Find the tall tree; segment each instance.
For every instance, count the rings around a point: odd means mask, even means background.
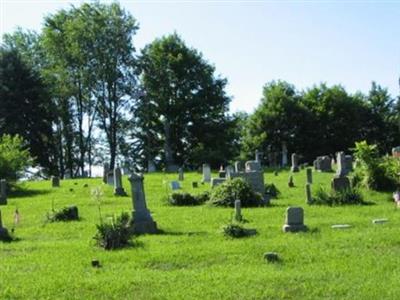
[[[207,62],[199,52],[186,46],[183,40],[176,33],[156,40],[144,48],[140,60],[141,80],[144,92],[139,102],[136,116],[138,124],[142,129],[142,139],[147,160],[155,159],[154,155],[161,157],[166,170],[174,170],[178,164],[197,165],[207,161],[215,165],[232,157],[232,150],[229,146],[232,139],[227,133],[234,126],[227,114],[230,98],[225,94],[226,79],[214,76],[215,68]]]

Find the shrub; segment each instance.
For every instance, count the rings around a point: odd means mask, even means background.
[[[47,218],[50,222],[67,221],[79,220],[78,209],[76,206],[68,206],[70,207],[65,207],[59,210],[54,210],[50,213],[47,216]]]
[[[365,204],[362,194],[358,190],[353,188],[347,189],[340,191],[335,191],[327,192],[321,188],[317,190],[317,191],[310,204],[325,205],[333,206],[336,205],[358,205]]]
[[[203,192],[203,193],[196,195],[192,195],[188,193],[173,193],[168,199],[168,200],[171,205],[178,206],[189,206],[200,205],[209,200],[209,193],[207,192]]]
[[[272,198],[277,198],[280,194],[280,192],[276,186],[272,183],[270,184],[265,184],[265,193],[271,197]]]
[[[234,201],[238,199],[241,200],[242,207],[252,207],[261,206],[264,204],[261,194],[253,192],[249,184],[240,178],[236,178],[232,180],[228,180],[222,184],[214,188],[215,189],[211,192],[210,201],[209,201],[212,205],[219,206],[225,206],[234,207]]]
[[[223,231],[224,235],[229,237],[236,238],[246,237],[249,236],[254,235],[257,233],[255,229],[247,229],[239,225],[230,223],[224,227],[223,226]]]
[[[94,238],[99,246],[107,250],[121,248],[129,244],[129,240],[132,235],[130,217],[128,213],[122,213],[118,218],[113,217],[109,223],[103,223],[96,225],[97,229],[97,232]]]

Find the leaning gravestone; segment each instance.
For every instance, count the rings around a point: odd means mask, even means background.
[[[308,229],[307,228],[304,224],[304,213],[303,208],[299,207],[288,207],[286,213],[286,220],[285,224],[282,228],[284,232],[292,232],[305,231]]]
[[[150,212],[147,208],[145,197],[143,182],[144,178],[142,175],[133,173],[129,178],[131,185],[132,192],[133,210],[132,214],[133,220],[133,229],[134,233],[138,234],[153,233],[157,233],[157,224],[153,220],[151,216]]]
[[[210,182],[211,180],[211,170],[209,164],[203,164],[203,177],[202,181],[205,182]]]
[[[0,205],[7,205],[7,183],[5,179],[1,179],[0,182]]]
[[[178,170],[178,179],[179,181],[183,181],[184,179],[184,172],[182,167],[181,166]]]
[[[299,172],[298,162],[298,158],[296,153],[293,153],[291,157],[292,166],[291,167],[291,171],[294,172]]]
[[[307,168],[306,171],[307,178],[307,182],[308,184],[312,184],[313,180],[312,179],[312,170],[311,168]]]
[[[345,190],[350,188],[350,182],[348,178],[346,176],[347,172],[345,169],[345,156],[344,152],[338,152],[337,155],[337,167],[336,174],[332,180],[331,182],[331,186],[333,190],[337,192],[340,191]]]
[[[122,182],[122,175],[120,167],[117,164],[117,166],[114,170],[114,195],[119,196],[125,196],[127,195],[123,187]]]
[[[60,187],[60,178],[57,176],[52,176],[51,179],[53,189],[55,187]]]

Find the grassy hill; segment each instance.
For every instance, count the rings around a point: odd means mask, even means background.
[[[104,193],[102,208],[103,216],[132,211],[131,197],[114,197],[112,187],[101,183],[101,179],[63,180],[60,188],[52,188],[49,181],[23,183],[23,187],[29,192],[10,197],[7,206],[0,207],[5,227],[12,228],[14,211],[17,206],[22,218],[14,233],[21,240],[11,243],[0,243],[0,299],[398,299],[400,295],[400,268],[398,263],[400,255],[400,213],[389,200],[392,195],[364,191],[365,199],[375,205],[331,207],[306,205],[304,187],[306,176],[304,170],[294,175],[295,188],[287,188],[289,172],[285,171],[276,176],[269,172],[264,173],[266,182],[276,184],[282,195],[272,202],[272,207],[243,209],[243,215],[249,222],[245,227],[257,229],[258,235],[241,239],[228,239],[221,234],[221,227],[231,219],[233,208],[217,208],[206,205],[194,207],[171,207],[163,199],[170,192],[164,182],[177,179],[177,175],[149,174],[145,176],[145,188],[148,207],[163,234],[137,237],[137,246],[114,251],[106,251],[95,246],[93,238],[99,218],[97,205],[90,195],[91,188],[101,186]],[[284,222],[285,210],[290,206],[302,206],[305,210],[305,223],[311,230],[306,233],[283,233],[281,229]],[[46,223],[46,213],[51,210],[52,201],[56,209],[73,203],[78,206],[81,220],[74,222]],[[201,181],[201,174],[186,172],[182,190],[194,193],[209,189],[209,185],[202,185],[197,189],[192,189],[191,181]],[[321,185],[328,187],[332,174],[314,173],[313,191]],[[269,264],[264,261],[263,254],[269,251],[278,252],[283,261],[276,264]],[[352,224],[352,228],[344,230],[331,229],[331,224]],[[371,223],[374,218],[389,218],[389,223],[376,225]],[[103,267],[97,269],[91,266],[91,259],[99,259]],[[124,187],[131,195],[129,181],[124,177]]]

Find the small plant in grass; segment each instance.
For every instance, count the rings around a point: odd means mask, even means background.
[[[66,221],[70,221],[79,220],[78,209],[76,206],[68,206],[70,207],[65,207],[59,210],[52,209],[52,211],[51,212],[47,214],[47,220],[51,222]]]
[[[91,190],[91,195],[93,200],[96,202],[98,209],[100,224],[102,221],[101,207],[102,201],[103,193],[101,188],[100,187],[96,187]]]
[[[127,246],[132,235],[130,215],[124,211],[120,216],[111,218],[110,222],[102,222],[96,226],[97,228],[97,232],[94,238],[99,246],[107,250],[111,250],[121,248]]]
[[[249,236],[254,235],[257,233],[255,229],[248,229],[238,224],[234,223],[230,223],[223,227],[223,234],[228,237],[235,238],[240,238]]]
[[[272,198],[277,198],[280,194],[280,192],[276,186],[272,183],[270,184],[265,184],[265,193],[271,197]]]
[[[341,191],[334,191],[326,192],[323,188],[319,188],[314,196],[313,195],[312,202],[309,204],[324,205],[334,206],[337,205],[360,205],[365,204],[363,197],[359,190],[353,188],[345,189]]]
[[[190,206],[202,204],[203,203],[199,203],[197,198],[194,196],[188,193],[173,193],[168,199],[170,204],[176,206]]]
[[[253,192],[250,186],[247,182],[240,178],[236,178],[232,180],[229,180],[218,186],[211,192],[209,203],[215,206],[219,206],[234,207],[234,203],[237,199],[241,200],[242,207],[255,207],[264,205],[262,197],[259,193]]]

